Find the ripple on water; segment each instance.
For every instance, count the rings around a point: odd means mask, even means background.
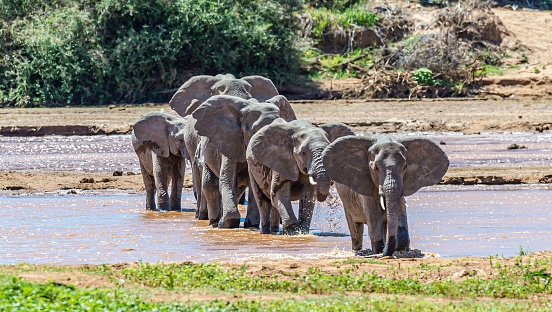
[[[340,201],[336,198],[317,205],[311,228],[311,234],[295,236],[275,235],[261,235],[256,231],[242,228],[229,230],[209,227],[207,222],[194,219],[195,212],[169,213],[147,212],[143,209],[144,195],[24,196],[0,196],[0,264],[23,262],[68,264],[83,263],[108,263],[141,260],[152,262],[188,260],[203,261],[281,259],[310,259],[349,256],[350,238]],[[407,197],[409,225],[412,247],[446,257],[487,256],[491,254],[510,256],[517,254],[520,246],[536,251],[552,246],[552,191],[548,189],[532,189],[526,186],[513,190],[495,187],[441,188],[425,190]],[[186,194],[184,202],[186,208],[194,208],[192,195]],[[370,248],[369,238],[364,236],[364,248]]]

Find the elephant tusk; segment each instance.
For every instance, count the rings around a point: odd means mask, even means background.
[[[386,210],[386,207],[384,197],[380,195],[380,203],[383,210]]]
[[[309,180],[310,184],[314,186],[318,184],[317,183],[313,178],[312,176],[309,176]]]
[[[408,205],[407,206],[405,198],[403,195],[402,199],[405,205],[406,208]]]

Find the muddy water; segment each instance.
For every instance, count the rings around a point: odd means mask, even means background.
[[[0,137],[0,170],[74,170],[92,172],[108,172],[117,170],[139,172],[139,163],[131,144],[130,135],[120,135],[106,136],[98,135],[96,136],[56,136],[34,137]],[[552,166],[552,132],[547,131],[543,133],[524,131],[519,132],[484,132],[480,134],[466,135],[455,132],[414,132],[393,134],[394,137],[425,136],[437,142],[443,141],[446,145],[441,145],[450,158],[452,167],[479,166]],[[508,151],[507,147],[514,143],[527,148]]]
[[[349,255],[350,239],[342,208],[337,202],[330,206],[328,202],[318,205],[311,228],[311,234],[294,237],[259,234],[255,231],[245,229],[225,230],[209,228],[206,221],[194,220],[194,212],[172,213],[146,212],[143,208],[144,195],[100,196],[96,195],[64,196],[22,196],[0,197],[0,264],[23,262],[68,264],[85,263],[108,263],[139,260],[152,262],[188,260],[203,261],[282,259],[308,259]],[[440,186],[417,193],[407,198],[409,223],[412,247],[450,257],[501,255],[510,256],[517,254],[520,246],[534,251],[549,249],[552,244],[552,190],[544,187],[537,189],[526,187],[519,189],[508,189],[493,187],[471,187],[455,188]],[[189,209],[194,207],[193,196],[187,195],[182,204]],[[369,248],[369,239],[366,235],[364,246]]]

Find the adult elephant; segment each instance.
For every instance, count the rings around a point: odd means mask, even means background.
[[[181,198],[185,168],[185,158],[189,158],[184,141],[184,131],[186,123],[185,119],[159,112],[151,112],[139,118],[133,127],[132,136],[133,147],[139,158],[140,167],[146,191],[146,210],[156,210],[155,195],[157,191],[157,204],[159,211],[165,211],[172,210],[181,211]],[[172,178],[172,190],[169,199],[168,190],[168,183]]]
[[[294,112],[286,98],[282,96],[277,96],[261,103],[254,99],[246,100],[233,96],[219,95],[210,98],[200,106],[191,115],[196,121],[195,128],[200,136],[205,136],[220,154],[220,158],[215,155],[204,155],[209,169],[218,168],[219,187],[222,209],[218,226],[230,228],[239,226],[241,218],[237,204],[239,198],[238,187],[238,178],[247,173],[246,149],[252,136],[264,126],[269,124],[280,117],[290,121],[296,119]],[[259,219],[249,215],[244,224],[245,227],[258,227]],[[255,205],[255,201],[250,194],[248,206],[250,212],[249,205]],[[209,218],[216,215],[216,209],[209,213]],[[214,163],[209,163],[208,158],[213,159]],[[213,201],[211,207],[215,206],[217,201]],[[207,200],[208,204],[212,201]],[[253,210],[257,210],[256,206]]]
[[[249,76],[237,79],[231,74],[212,76],[206,75],[194,76],[184,83],[173,96],[170,102],[170,106],[181,116],[188,116],[204,102],[212,96],[217,95],[229,95],[238,97],[244,99],[255,99],[261,103],[279,94],[273,83],[268,79],[261,76]],[[194,187],[194,191],[197,201],[197,208],[196,217],[202,220],[208,220],[208,210],[206,200],[203,195],[202,184],[208,184],[211,194],[213,189],[216,189],[216,179],[210,171],[204,174],[202,169],[195,160],[196,150],[201,139],[195,129],[196,120],[190,116],[185,132],[185,141],[192,164],[192,171]],[[213,178],[203,182],[202,178],[205,174]]]
[[[427,139],[421,138],[410,138],[394,141],[389,136],[377,134],[371,137],[348,136],[338,139],[327,147],[323,154],[324,165],[330,177],[335,181],[338,193],[343,203],[347,221],[351,235],[353,251],[362,249],[363,227],[367,223],[371,242],[373,253],[383,253],[383,256],[391,256],[395,250],[408,250],[410,242],[404,197],[413,194],[422,187],[438,183],[447,171],[449,164],[448,157],[438,145]]]
[[[309,121],[304,119],[288,122],[280,119],[264,127],[253,136],[247,150],[247,157],[250,180],[250,191],[254,193],[260,216],[260,229],[263,234],[278,231],[281,219],[284,234],[308,233],[316,200],[324,201],[328,195],[331,181],[325,170],[322,159],[322,154],[325,148],[334,140],[342,136],[355,134],[349,127],[341,123],[324,124],[319,127],[313,126]],[[299,200],[299,218],[297,219],[293,211],[291,201]]]

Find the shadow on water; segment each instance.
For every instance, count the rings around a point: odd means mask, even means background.
[[[144,196],[129,195],[31,196],[0,197],[0,265],[20,262],[70,264],[83,263],[108,263],[141,260],[152,262],[189,260],[200,261],[221,261],[275,259],[309,259],[348,254],[350,247],[350,238],[342,208],[338,200],[318,204],[311,228],[311,234],[298,236],[260,235],[257,231],[243,228],[230,230],[209,227],[207,222],[194,219],[194,198],[188,194],[182,201],[188,212],[146,212],[143,207]],[[520,246],[536,251],[552,247],[552,191],[546,188],[536,189],[529,187],[510,189],[494,187],[445,188],[441,186],[417,193],[407,198],[409,224],[412,247],[450,257],[501,255],[510,256],[517,254]],[[364,237],[364,248],[370,247],[369,238]]]

